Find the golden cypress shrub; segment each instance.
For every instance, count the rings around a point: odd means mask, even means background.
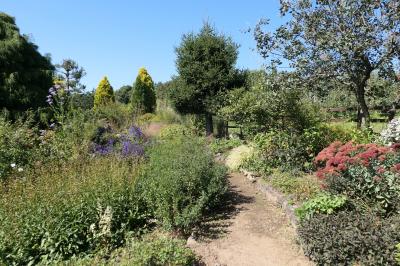
[[[113,89],[106,76],[100,82],[95,92],[94,99],[94,107],[95,109],[99,107],[107,104],[111,102],[115,102],[115,99]]]
[[[131,102],[133,107],[145,113],[151,113],[155,111],[156,102],[156,98],[154,88],[154,84],[152,79],[145,68],[140,68],[133,90],[131,98]]]

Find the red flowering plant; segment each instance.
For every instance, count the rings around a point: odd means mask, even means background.
[[[375,144],[354,144],[350,142],[343,144],[340,142],[334,142],[318,154],[314,162],[318,170],[317,175],[324,183],[325,188],[330,192],[345,195],[349,198],[364,203],[363,205],[378,211],[385,215],[400,211],[400,144],[396,144],[389,147]]]

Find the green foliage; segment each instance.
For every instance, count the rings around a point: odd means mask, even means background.
[[[145,124],[149,123],[153,121],[157,118],[155,114],[151,113],[146,113],[138,117],[138,123],[141,124]]]
[[[131,260],[129,261],[129,265],[148,265],[161,266],[165,265],[176,266],[188,266],[192,265],[195,261],[195,256],[193,252],[187,247],[185,247],[185,242],[181,240],[170,238],[172,237],[164,236],[151,235],[146,237],[141,241],[136,241],[132,243],[131,248],[135,254]]]
[[[209,145],[210,148],[213,153],[222,153],[239,146],[243,144],[243,141],[239,139],[234,138],[230,139],[220,138],[222,139],[216,138],[214,139],[212,139]]]
[[[310,219],[313,215],[320,214],[331,214],[338,210],[344,206],[347,200],[345,196],[339,196],[322,193],[303,203],[301,207],[297,208],[295,212],[297,216],[301,221],[305,219]]]
[[[400,264],[400,244],[399,242],[396,246],[397,252],[396,251],[396,256],[395,261],[396,259],[397,264]]]
[[[115,128],[125,128],[135,123],[135,117],[133,112],[130,107],[124,104],[118,103],[109,103],[109,104],[102,106],[102,107],[95,110],[95,116],[100,120],[104,120],[110,124]]]
[[[192,131],[190,129],[183,125],[177,124],[171,124],[161,129],[160,133],[159,134],[159,138],[162,140],[174,139],[178,139],[185,136],[189,137],[194,135]]]
[[[215,164],[212,154],[206,148],[204,142],[193,138],[184,137],[176,140],[167,140],[156,145],[151,149],[149,154],[150,158],[140,182],[143,195],[147,204],[154,214],[158,222],[165,228],[186,231],[201,220],[204,212],[217,204],[227,188],[225,173],[225,169],[221,166]]]
[[[155,111],[156,103],[156,97],[154,89],[154,84],[152,79],[145,68],[140,68],[139,73],[136,79],[132,92],[131,99],[131,103],[133,107],[142,112],[147,113],[152,113]]]
[[[97,249],[119,246],[123,243],[125,233],[132,230],[138,230],[144,226],[146,212],[142,208],[143,204],[139,201],[135,189],[137,166],[128,161],[116,160],[108,156],[107,158],[80,159],[61,165],[51,163],[26,176],[26,181],[22,180],[11,183],[1,189],[0,208],[0,261],[6,265],[21,264],[26,265],[36,263],[42,260],[62,260],[81,253],[92,252]]]
[[[176,64],[179,77],[169,94],[171,102],[178,112],[185,114],[206,114],[206,130],[208,135],[213,133],[212,118],[212,114],[217,111],[224,95],[225,91],[236,85],[234,81],[237,73],[235,66],[238,54],[238,47],[230,38],[218,33],[210,24],[205,23],[198,34],[190,33],[183,36],[180,46],[176,50],[177,57]]]
[[[62,86],[69,92],[82,92],[85,88],[85,86],[80,83],[80,81],[86,74],[84,68],[80,67],[77,62],[71,59],[64,59],[62,63],[56,65],[57,70],[56,83]]]
[[[119,89],[115,91],[115,95],[116,101],[120,103],[127,104],[130,102],[131,95],[132,93],[133,87],[129,85],[124,85]]]
[[[48,89],[52,86],[52,77],[54,69],[49,58],[42,56],[38,51],[38,47],[30,41],[27,36],[21,36],[18,28],[15,23],[15,19],[4,13],[0,12],[0,38],[1,42],[0,51],[0,85],[0,106],[12,110],[26,110],[30,108],[37,108],[46,104],[46,97]]]
[[[395,257],[396,251],[396,244],[400,242],[400,217],[395,217],[388,219],[380,219],[375,216],[368,213],[360,213],[345,211],[341,211],[333,214],[316,214],[312,218],[303,220],[298,230],[303,248],[306,255],[310,257],[316,264],[321,265],[396,265]]]
[[[35,157],[37,147],[40,141],[36,128],[31,129],[29,121],[28,122],[18,121],[13,124],[7,121],[2,117],[0,117],[0,182],[6,180],[10,174],[18,174],[27,168],[33,161]]]
[[[279,81],[285,77],[290,80],[289,74],[284,74],[268,75],[264,72],[252,72],[248,75],[247,82],[247,87],[236,89],[231,91],[227,94],[224,107],[217,113],[227,121],[231,121],[242,127],[246,133],[252,135],[259,132],[264,132],[268,130],[280,130],[287,129],[295,131],[301,131],[317,124],[319,117],[316,115],[319,111],[316,106],[302,97],[303,92],[297,88],[292,88],[290,84]]]
[[[213,111],[213,106],[207,106],[207,102],[212,102],[212,98],[220,91],[225,89],[231,78],[233,73],[238,54],[237,46],[230,38],[223,35],[219,35],[213,27],[206,22],[198,34],[190,33],[183,36],[181,44],[176,50],[177,58],[176,63],[179,76],[181,83],[176,86],[171,94],[173,104],[179,112],[186,113],[201,113]]]
[[[97,109],[101,109],[101,107],[111,103],[115,102],[115,99],[113,89],[108,80],[105,76],[100,82],[95,92],[94,99],[94,108]]]
[[[266,180],[275,188],[289,197],[296,202],[301,202],[315,197],[319,193],[321,189],[320,184],[315,177],[310,175],[294,176],[288,173],[278,171],[274,171]]]
[[[189,248],[185,246],[185,242],[179,239],[174,238],[164,233],[161,233],[156,231],[139,238],[130,238],[126,240],[126,244],[122,247],[117,249],[110,254],[102,250],[97,253],[93,256],[81,257],[73,258],[67,261],[56,263],[51,263],[51,265],[64,266],[70,266],[74,265],[81,266],[88,266],[97,265],[102,266],[125,265],[141,266],[144,265],[167,265],[171,266],[192,265],[196,260],[194,253]],[[47,265],[45,262],[43,265]]]
[[[373,73],[378,73],[380,76],[394,80],[396,75],[394,66],[400,50],[397,37],[393,37],[400,25],[399,4],[397,0],[391,0],[371,1],[367,0],[353,1],[331,1],[290,0],[281,2],[281,14],[286,15],[290,18],[273,33],[263,31],[263,25],[268,24],[268,20],[261,21],[256,27],[254,32],[258,50],[266,58],[271,58],[271,64],[274,69],[279,64],[290,62],[290,66],[304,79],[304,83],[311,87],[322,87],[333,80],[340,84],[345,84],[348,91],[353,92],[356,97],[358,105],[362,111],[358,117],[359,123],[363,122],[367,126],[369,122],[369,110],[365,97],[367,84]]]

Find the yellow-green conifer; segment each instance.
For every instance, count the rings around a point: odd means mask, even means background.
[[[150,113],[154,112],[156,104],[156,98],[154,90],[154,84],[152,79],[145,68],[140,68],[138,75],[135,82],[131,98],[131,102],[134,108],[136,108],[146,113]]]
[[[95,109],[99,107],[110,103],[111,102],[115,102],[115,99],[113,89],[108,80],[105,76],[100,82],[95,92],[94,99],[94,107]]]

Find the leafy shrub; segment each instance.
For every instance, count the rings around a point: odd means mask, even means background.
[[[192,265],[195,261],[195,255],[189,248],[185,247],[185,242],[181,240],[176,239],[166,236],[149,235],[140,241],[135,241],[132,243],[130,248],[135,254],[132,259],[128,260],[130,265],[161,265],[182,266],[186,265],[188,266]]]
[[[140,182],[143,195],[148,205],[153,212],[159,223],[165,228],[169,229],[188,230],[195,224],[201,220],[202,215],[208,209],[215,205],[227,188],[225,176],[225,169],[221,166],[215,164],[211,153],[206,148],[204,143],[200,140],[187,138],[182,138],[178,140],[167,140],[156,145],[151,149],[149,154],[150,158]]]
[[[92,255],[78,257],[74,257],[66,261],[60,261],[56,262],[52,261],[44,261],[39,265],[49,265],[47,264],[62,266],[70,266],[74,265],[85,266],[99,265],[103,266],[124,265],[133,265],[137,266],[148,265],[169,265],[173,266],[190,265],[194,265],[196,258],[194,253],[186,246],[184,241],[156,231],[152,233],[146,234],[143,237],[127,238],[124,246],[114,250],[110,253],[106,250],[101,250]]]
[[[290,133],[283,131],[271,131],[267,133],[257,134],[254,138],[254,143],[256,147],[261,153],[261,158],[265,165],[266,169],[280,168],[281,170],[303,169],[308,158],[304,150],[301,146],[300,138],[298,134],[294,133]]]
[[[317,174],[326,184],[328,190],[336,194],[343,194],[351,199],[366,203],[369,206],[384,214],[388,214],[400,211],[400,180],[399,176],[400,166],[400,156],[398,144],[391,147],[381,146],[374,144],[361,144],[355,145],[350,142],[344,145],[339,142],[335,142],[319,153],[315,160],[316,165],[319,167]]]
[[[290,197],[297,202],[299,202],[313,198],[321,190],[320,185],[314,176],[308,175],[298,176],[294,176],[286,172],[274,171],[271,176],[267,178],[267,182],[271,183],[272,186]]]
[[[400,244],[399,242],[396,246],[397,251],[396,254],[396,258],[395,259],[398,264],[400,264]]]
[[[317,214],[310,218],[302,221],[298,230],[302,245],[306,255],[319,265],[396,265],[395,256],[396,250],[395,245],[400,242],[400,217],[393,217],[389,219],[379,219],[373,214],[342,211],[330,215],[326,214]]]
[[[22,169],[26,169],[27,166],[31,164],[35,154],[35,150],[40,142],[36,128],[30,129],[28,122],[17,121],[17,122],[13,124],[0,117],[0,182],[5,180],[11,173]]]
[[[140,116],[139,115],[138,122],[140,124],[145,124],[151,122],[156,119],[156,115],[152,113],[146,113],[144,114]]]
[[[134,123],[135,121],[135,116],[133,112],[130,108],[129,106],[123,104],[110,102],[106,105],[102,105],[101,108],[96,108],[95,112],[96,118],[100,121],[105,121],[110,124],[115,128],[123,128],[128,126]]]
[[[400,119],[396,118],[392,120],[391,120],[388,125],[387,128],[382,131],[380,135],[380,141],[382,141],[385,145],[389,145],[389,146],[395,143],[399,143],[400,141]]]
[[[135,191],[136,175],[138,166],[126,160],[118,160],[109,157],[73,161],[61,166],[50,164],[40,169],[36,169],[35,173],[26,176],[26,180],[17,180],[0,189],[0,262],[9,265],[26,265],[36,263],[42,260],[62,260],[81,253],[92,252],[101,247],[114,247],[123,244],[125,232],[141,229],[145,225],[146,212],[139,200]]]
[[[115,102],[115,99],[113,89],[108,80],[105,76],[100,82],[95,92],[94,99],[94,109],[98,109],[102,106]]]
[[[234,138],[230,139],[220,139],[216,138],[218,139],[212,139],[212,140],[209,145],[210,148],[213,153],[222,153],[227,151],[233,148],[240,146],[243,142],[239,139]]]
[[[322,193],[315,197],[303,203],[301,207],[297,208],[295,212],[297,217],[301,220],[310,219],[313,215],[318,214],[331,214],[335,211],[341,208],[345,205],[346,201],[347,200],[345,196],[339,196]]]
[[[193,134],[191,131],[191,130],[184,126],[179,124],[171,124],[161,129],[160,133],[159,134],[159,138],[163,140],[174,139],[179,138],[183,136],[193,136]]]

